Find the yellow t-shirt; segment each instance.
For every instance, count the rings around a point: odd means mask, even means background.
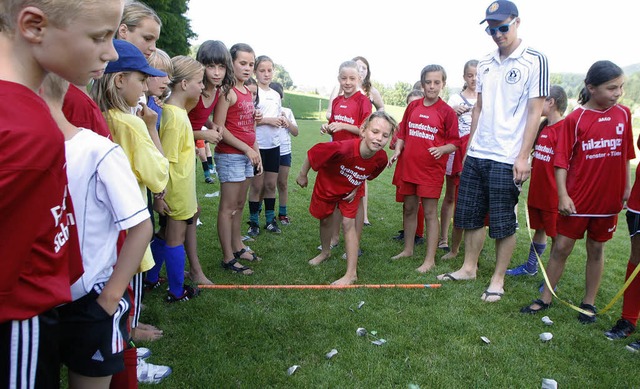
[[[195,148],[192,128],[186,110],[170,104],[164,104],[160,126],[160,138],[165,155],[169,162],[169,180],[165,197],[165,201],[171,210],[169,216],[175,220],[185,220],[194,216],[197,210],[195,171]]]
[[[137,116],[114,109],[107,111],[105,116],[114,142],[120,145],[128,159],[132,170],[137,180],[143,200],[147,203],[147,187],[154,193],[162,192],[166,187],[169,177],[169,162],[157,148],[151,139],[144,121]],[[150,249],[148,246],[138,272],[146,271],[152,268],[155,263]]]

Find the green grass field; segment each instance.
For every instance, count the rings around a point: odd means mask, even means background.
[[[489,305],[479,300],[494,269],[494,242],[488,240],[481,256],[477,281],[447,282],[437,289],[269,290],[203,290],[200,296],[192,301],[170,305],[163,303],[164,291],[156,290],[146,294],[142,321],[162,327],[166,336],[152,343],[142,344],[154,351],[148,362],[172,366],[174,373],[159,386],[170,388],[407,388],[539,388],[543,378],[554,378],[562,388],[617,388],[640,387],[640,376],[634,373],[640,357],[624,349],[628,341],[609,341],[602,335],[620,316],[621,302],[592,325],[580,325],[575,311],[557,303],[545,313],[556,323],[549,328],[541,322],[541,316],[520,315],[519,309],[537,296],[542,277],[507,279],[503,301]],[[219,191],[219,185],[205,185],[198,170],[198,196],[202,211],[198,239],[200,259],[206,274],[217,284],[327,284],[343,275],[345,267],[342,242],[330,260],[313,268],[306,261],[316,255],[319,242],[318,221],[309,216],[308,207],[313,188],[297,188],[295,178],[307,149],[317,142],[329,140],[319,134],[320,121],[299,120],[300,135],[293,140],[293,164],[289,181],[289,213],[293,222],[279,236],[262,232],[250,246],[265,260],[251,265],[256,273],[251,276],[235,275],[220,268],[221,254],[216,231],[216,217],[219,197],[207,198],[205,194]],[[373,225],[364,229],[361,246],[365,252],[358,263],[359,283],[435,283],[437,274],[455,270],[461,265],[463,252],[451,262],[437,261],[436,270],[422,276],[413,270],[422,263],[425,245],[417,246],[415,257],[398,261],[389,260],[402,249],[391,237],[401,228],[401,204],[395,202],[395,189],[391,184],[392,170],[388,170],[370,184],[369,217]],[[606,247],[605,272],[597,303],[600,309],[611,300],[623,283],[630,244],[623,216],[618,231]],[[557,291],[561,297],[578,304],[584,292],[584,241],[578,242]],[[528,252],[529,236],[525,227],[518,229],[513,265],[523,262]],[[363,327],[388,341],[382,346],[372,345],[369,339],[355,335],[357,327]],[[526,185],[520,199],[519,216],[521,227],[525,224]],[[548,344],[539,341],[539,333],[550,331],[555,336]],[[328,361],[324,355],[335,347],[339,353]],[[292,376],[286,374],[291,365],[301,366]],[[479,337],[487,336],[492,342],[485,345]],[[360,300],[366,303],[358,310]]]

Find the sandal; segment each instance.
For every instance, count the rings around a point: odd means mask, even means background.
[[[239,263],[238,263],[237,259],[232,259],[231,261],[227,262],[221,261],[221,265],[223,269],[228,270],[246,275],[250,275],[254,273],[253,272],[252,269]],[[246,271],[250,271],[250,273],[246,273]],[[235,266],[236,264],[241,265],[239,266]]]
[[[580,312],[578,316],[578,320],[583,324],[590,324],[595,322],[596,320],[597,308],[591,304],[581,303],[579,307],[580,308],[588,312],[592,312],[592,315],[588,315],[584,313]]]
[[[233,253],[235,259],[241,259],[251,261],[249,262],[259,261],[262,259],[261,258],[257,256],[257,254],[248,247],[245,247],[238,251]],[[241,256],[246,253],[252,256],[252,258],[248,258],[242,257]]]
[[[438,243],[438,249],[440,249],[448,253],[450,250],[450,249],[447,242],[443,240],[440,240]]]
[[[551,303],[546,303],[540,299],[535,299],[530,305],[523,307],[520,311],[521,313],[534,314],[547,309],[550,307]],[[532,308],[531,306],[535,304],[540,306],[540,308],[536,309]]]

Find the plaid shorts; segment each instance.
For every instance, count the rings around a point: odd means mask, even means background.
[[[489,236],[494,239],[505,238],[514,234],[516,230],[516,215],[514,209],[518,202],[518,198],[521,188],[515,185],[513,178],[513,166],[509,164],[467,156],[461,175],[457,201],[455,209],[454,223],[457,228],[466,229],[477,229],[483,227],[486,215],[489,214]]]

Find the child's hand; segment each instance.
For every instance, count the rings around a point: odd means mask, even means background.
[[[350,203],[355,199],[359,186],[355,188],[347,195],[342,199]]]
[[[396,162],[399,157],[401,153],[401,152],[398,151],[400,150],[396,150],[389,160],[388,163],[387,167],[389,168]]]
[[[256,166],[261,163],[260,154],[259,154],[252,148],[247,148],[246,152],[245,150],[245,155],[250,159],[252,166]]]
[[[211,131],[207,131],[203,132],[204,140],[210,143],[211,144],[216,145],[222,138],[222,134],[217,131],[213,130]]]
[[[142,107],[142,109],[137,112],[137,116],[141,118],[149,129],[153,128],[154,130],[156,125],[158,116],[156,112],[148,107],[145,103],[140,103]]]
[[[430,153],[436,160],[439,159],[443,154],[444,156],[443,149],[442,151],[441,147],[432,147],[428,149]]]
[[[308,183],[308,178],[307,176],[300,173],[296,179],[296,183],[301,187],[303,188],[307,187]]]
[[[160,108],[164,108],[164,101],[159,98],[160,97],[155,96],[151,96],[151,97],[154,101]]]
[[[577,212],[573,201],[570,197],[565,195],[566,196],[560,196],[559,199],[558,210],[561,215],[568,216]]]
[[[260,123],[263,119],[263,114],[261,110],[257,109],[255,109],[254,114],[254,119],[256,123]]]
[[[321,126],[320,133],[323,134],[327,134],[328,132],[328,124],[324,124],[322,125]]]
[[[259,176],[263,174],[263,168],[261,160],[257,165],[254,166],[254,176]]]
[[[170,208],[163,199],[155,198],[154,200],[153,207],[154,211],[155,211],[160,215],[166,215],[171,213],[171,209]]]
[[[465,104],[461,104],[454,107],[454,110],[458,116],[459,116],[470,111],[473,108]]]

